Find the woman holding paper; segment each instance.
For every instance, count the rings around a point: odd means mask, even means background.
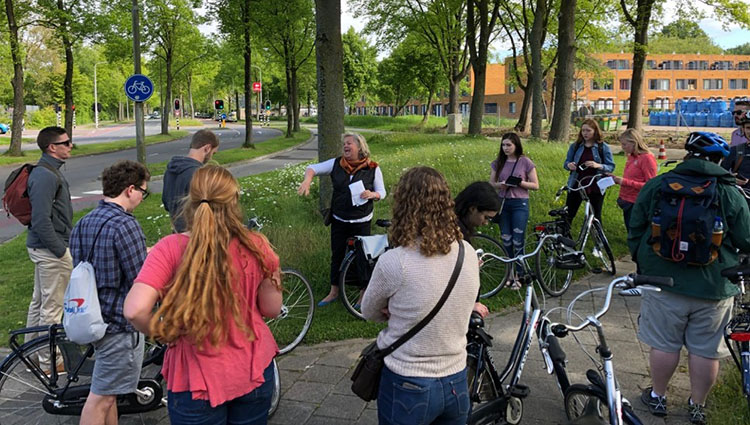
[[[629,230],[630,213],[641,189],[647,181],[656,176],[657,170],[657,164],[653,154],[650,151],[641,134],[637,129],[627,129],[618,137],[623,151],[627,156],[626,163],[622,177],[611,175],[615,183],[621,185],[620,193],[617,202],[618,206],[623,210],[624,219],[626,230]]]
[[[536,167],[532,160],[523,154],[523,149],[520,138],[515,132],[505,133],[501,138],[501,145],[497,157],[491,164],[490,183],[497,191],[501,199],[501,209],[498,220],[492,220],[500,224],[501,236],[506,252],[510,255],[515,256],[521,254],[524,248],[525,232],[529,215],[529,191],[539,189]]]
[[[342,135],[342,156],[308,166],[305,171],[304,179],[298,189],[298,194],[307,196],[314,176],[321,175],[330,175],[333,188],[329,217],[325,219],[331,226],[331,263],[330,278],[331,288],[329,294],[317,304],[320,307],[326,306],[337,299],[339,292],[339,269],[346,251],[346,241],[353,236],[371,234],[371,222],[373,215],[373,202],[384,198],[386,194],[382,173],[377,163],[371,160],[369,148],[363,136],[355,132]]]
[[[571,172],[567,184],[570,188],[577,188],[579,184],[588,185],[597,174],[610,173],[614,171],[615,165],[609,145],[603,142],[600,130],[597,123],[592,119],[585,119],[582,125],[576,141],[570,145],[564,164],[564,168]],[[595,216],[600,222],[604,196],[597,184],[593,184],[586,189]],[[582,199],[579,191],[573,192],[569,191],[566,200],[569,220],[572,222],[580,206]]]

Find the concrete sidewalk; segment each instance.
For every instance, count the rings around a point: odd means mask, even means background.
[[[282,390],[282,398],[278,411],[270,420],[271,424],[327,425],[360,424],[377,424],[377,402],[365,403],[351,393],[349,379],[360,350],[370,341],[362,339],[299,347],[291,353],[279,359]],[[640,298],[614,296],[609,312],[603,318],[605,333],[614,353],[615,370],[623,395],[629,399],[644,424],[689,424],[686,407],[689,391],[686,356],[684,355],[669,388],[669,415],[665,420],[651,415],[640,401],[641,390],[650,385],[648,373],[648,348],[638,341],[636,335]],[[538,345],[533,342],[521,381],[530,387],[532,393],[524,401],[523,424],[566,424],[562,396],[553,377],[546,374]],[[521,320],[521,311],[514,311],[492,315],[486,322],[486,329],[494,338],[493,357],[498,368],[502,369],[507,361]],[[571,383],[587,383],[584,372],[594,366],[571,336],[560,341],[568,357],[568,372]],[[591,275],[573,284],[563,297],[546,300],[547,309],[560,306],[566,307],[572,299],[586,289],[606,285],[612,278],[608,275]],[[577,303],[576,312],[583,316],[598,310],[602,304],[604,293],[597,293],[596,299],[584,298]],[[596,358],[593,337],[585,332],[578,334],[586,349]],[[634,263],[622,261],[617,263],[618,275],[634,271]],[[552,313],[553,321],[562,318]]]

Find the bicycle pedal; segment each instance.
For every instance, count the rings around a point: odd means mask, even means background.
[[[514,397],[521,399],[526,398],[530,393],[530,389],[528,386],[521,384],[516,384],[514,387],[510,388],[510,394]]]
[[[581,269],[585,267],[584,263],[577,261],[567,261],[563,260],[555,259],[554,265],[556,269],[567,270],[572,270]]]

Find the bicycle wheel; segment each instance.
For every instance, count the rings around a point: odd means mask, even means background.
[[[571,283],[573,275],[573,270],[557,269],[555,262],[557,258],[566,252],[561,243],[552,239],[547,239],[537,254],[534,262],[540,285],[547,294],[554,297],[560,296],[566,292]]]
[[[469,395],[472,404],[482,403],[496,399],[500,395],[489,372],[486,368],[481,373],[478,378],[476,376],[477,360],[475,355],[469,354],[467,357],[467,382],[469,390],[472,390],[475,379],[478,379],[477,388],[476,392]]]
[[[272,395],[271,404],[268,415],[269,417],[273,416],[279,405],[280,399],[280,379],[279,372],[277,364],[275,357],[272,361],[274,373],[273,391]]]
[[[569,420],[572,421],[586,414],[595,414],[601,419],[608,421],[609,415],[609,409],[606,400],[601,399],[598,394],[590,389],[587,385],[579,384],[573,384],[566,391],[564,397],[565,412]]]
[[[511,266],[486,255],[479,256],[480,266],[479,265],[480,278],[480,298],[487,298],[495,295],[503,289],[509,277]],[[507,254],[503,246],[496,240],[484,234],[474,234],[469,241],[475,250],[481,250],[485,253],[490,253],[498,256],[507,257]]]
[[[44,385],[32,372],[18,355],[11,353],[3,362],[0,368],[0,424],[6,425],[13,424],[58,424],[69,423],[70,417],[49,414],[42,408],[42,401],[49,393]],[[36,339],[23,346],[23,357],[34,364],[38,364],[38,355],[49,359],[49,338],[45,336]],[[62,363],[65,368],[74,360],[65,358],[67,350],[60,350],[62,358]],[[74,385],[82,385],[91,382],[88,376],[79,375],[79,381]],[[64,384],[67,375],[58,376],[58,386]],[[56,337],[58,344],[66,341],[63,334]],[[39,365],[42,370],[49,370],[50,365]]]
[[[361,265],[357,263],[357,255],[348,255],[341,267],[339,285],[340,297],[347,311],[355,317],[359,319],[364,320],[361,310],[361,300],[368,282],[363,282],[360,276],[359,267],[369,267],[369,265]]]
[[[312,289],[305,277],[298,271],[291,269],[281,269],[281,280],[283,291],[283,299],[281,313],[275,318],[267,319],[266,323],[269,327],[279,347],[280,355],[290,352],[301,342],[310,328],[314,314],[314,301]]]
[[[614,256],[600,222],[594,221],[592,224],[591,232],[588,239],[585,250],[586,259],[592,269],[600,269],[607,272],[612,275],[615,275],[616,269]]]

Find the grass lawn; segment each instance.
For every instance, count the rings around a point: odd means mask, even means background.
[[[734,362],[730,358],[722,362],[719,378],[717,383],[711,392],[707,403],[708,415],[711,424],[750,424],[750,411],[749,406],[742,392],[742,386],[740,374]]]
[[[82,145],[75,145],[71,156],[81,156],[111,152],[133,148],[137,145],[135,138],[106,143],[98,143]],[[5,165],[32,162],[36,162],[41,155],[37,149],[33,151],[26,151],[23,156],[18,157],[8,156],[4,154],[0,155],[0,166]],[[167,142],[185,137],[189,134],[188,131],[180,130],[181,131],[173,130],[167,135],[156,135],[146,136],[145,141],[147,145]]]
[[[422,123],[423,116],[419,115],[411,115],[394,117],[366,115],[362,116],[358,115],[347,115],[345,118],[345,126],[349,127],[401,132],[441,133],[447,126],[447,117],[442,117],[430,116],[427,122]],[[517,120],[506,118],[500,118],[488,115],[483,118],[483,128],[501,128],[508,129],[513,127]],[[317,117],[309,117],[301,119],[301,122],[311,124],[317,124]],[[469,124],[467,116],[463,121],[463,126],[466,130]]]
[[[217,152],[212,159],[219,164],[228,164],[255,158],[289,148],[304,142],[310,137],[311,132],[303,128],[300,132],[294,133],[292,138],[286,138],[283,134],[255,145],[255,148],[235,148]],[[152,175],[162,175],[166,169],[167,161],[150,164],[148,166]]]

